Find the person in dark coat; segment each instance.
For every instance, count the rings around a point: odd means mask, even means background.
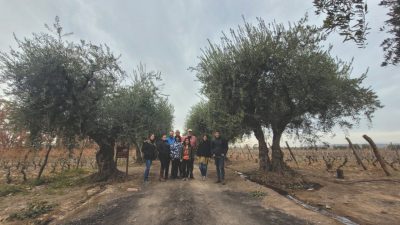
[[[168,175],[170,162],[170,146],[168,143],[167,136],[164,134],[162,137],[162,139],[158,144],[157,148],[158,152],[158,157],[160,161],[161,164],[160,169],[159,181],[164,181],[168,179]]]
[[[155,141],[155,136],[154,134],[150,134],[148,139],[143,143],[142,148],[143,157],[145,161],[145,166],[146,164],[144,175],[144,181],[147,182],[149,181],[148,177],[149,177],[150,168],[152,164],[152,161],[156,159],[157,157],[157,147]]]
[[[214,139],[211,142],[211,148],[212,156],[213,154],[215,160],[216,170],[218,178],[217,183],[221,183],[225,186],[225,171],[224,169],[225,159],[228,149],[228,145],[227,141],[222,138],[219,131],[215,131],[214,135]]]
[[[204,134],[198,146],[198,148],[196,154],[198,156],[199,168],[202,176],[202,180],[205,180],[207,175],[207,169],[209,160],[212,155],[211,152],[211,143],[207,135],[205,134]]]

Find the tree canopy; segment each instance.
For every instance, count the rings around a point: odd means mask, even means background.
[[[302,136],[313,134],[317,132],[328,132],[336,125],[350,128],[365,116],[369,120],[376,109],[382,107],[376,95],[371,89],[362,86],[362,81],[366,78],[365,73],[357,78],[351,78],[351,65],[341,61],[330,55],[330,48],[324,48],[323,43],[326,37],[317,26],[306,25],[307,17],[287,27],[276,23],[266,24],[262,19],[258,19],[258,25],[253,25],[247,22],[235,30],[231,29],[230,36],[224,34],[220,43],[215,44],[210,42],[204,52],[196,69],[198,78],[203,85],[202,93],[212,101],[229,116],[240,118],[237,122],[246,128],[241,131],[252,130],[259,142],[260,162],[260,170],[284,171],[286,167],[283,161],[283,154],[280,148],[280,141],[284,131],[290,131]],[[270,128],[273,134],[272,161],[268,156],[268,151],[264,137],[263,128]]]
[[[220,131],[221,135],[226,139],[231,142],[237,141],[235,139],[240,139],[245,133],[250,134],[250,131],[245,131],[241,123],[242,119],[240,115],[233,116],[228,114],[222,110],[219,109],[217,105],[211,101],[207,100],[208,101],[202,101],[193,106],[192,107],[186,119],[185,123],[185,127],[190,128],[195,132],[195,135],[211,134],[216,131]]]
[[[324,14],[326,15],[323,25],[323,29],[327,30],[329,34],[334,31],[338,31],[339,35],[343,36],[345,41],[353,41],[360,47],[365,47],[367,42],[367,38],[370,28],[366,19],[366,15],[368,12],[368,8],[367,1],[361,0],[313,0],[317,15]],[[400,1],[396,0],[382,0],[377,2],[377,4],[388,9],[387,17],[389,18],[384,21],[385,26],[379,28],[380,31],[385,32],[390,35],[380,43],[384,53],[384,59],[381,66],[396,65],[400,62]]]

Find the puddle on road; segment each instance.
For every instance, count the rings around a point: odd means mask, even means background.
[[[319,213],[323,215],[331,218],[336,220],[345,225],[358,225],[358,224],[345,217],[337,215],[329,211],[316,207],[310,205],[296,198],[295,197],[281,191],[277,191],[277,193],[278,193],[290,200],[303,207],[309,210]],[[249,177],[245,174],[242,173],[238,171],[235,171],[235,173],[239,175],[242,178],[247,180],[251,182],[258,183],[249,179]]]

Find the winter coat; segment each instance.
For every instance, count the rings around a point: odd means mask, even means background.
[[[155,160],[157,158],[157,154],[158,154],[157,148],[155,143],[148,140],[146,140],[143,144],[142,148],[143,158],[146,160]]]
[[[226,154],[228,150],[228,143],[224,139],[220,137],[221,138],[216,138],[211,141],[211,153],[215,155],[216,156],[226,155]]]
[[[163,141],[160,141],[158,144],[157,148],[158,152],[158,156],[160,160],[165,159],[169,159],[170,157],[170,146],[167,141],[167,140]]]
[[[183,146],[181,142],[174,142],[170,147],[170,155],[171,159],[180,159]]]
[[[194,159],[195,153],[195,151],[193,147],[189,146],[189,159],[187,160],[191,160]],[[183,160],[185,148],[185,146],[183,146],[180,157],[181,160]]]
[[[196,153],[197,156],[210,157],[212,156],[211,151],[211,142],[208,140],[204,141],[202,140],[199,145]]]

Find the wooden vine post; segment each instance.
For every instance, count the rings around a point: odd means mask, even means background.
[[[358,164],[361,165],[364,170],[367,170],[367,168],[363,163],[359,156],[355,150],[355,149],[351,141],[347,136],[346,139],[348,141],[350,149],[351,148],[354,155]]]
[[[285,142],[291,156],[295,162],[297,166],[299,166],[297,161],[289,145],[287,141]]]
[[[366,135],[363,135],[363,137],[370,145],[372,149],[374,154],[381,166],[387,176],[390,176],[390,174],[387,168],[385,163],[380,154],[376,145],[370,137]]]
[[[254,158],[252,154],[248,145],[246,143],[246,147],[250,155],[252,160],[254,160]]]

